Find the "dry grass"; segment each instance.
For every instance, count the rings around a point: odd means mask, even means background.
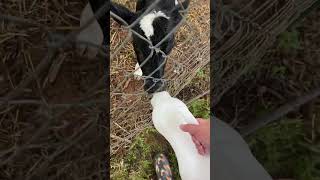
[[[79,27],[80,10],[86,3],[77,1],[43,1],[23,0],[0,4],[1,13],[28,19],[40,24],[30,26],[0,21],[0,52],[1,56],[0,67],[0,98],[9,96],[18,98],[7,105],[0,104],[0,143],[0,164],[4,165],[8,162],[16,162],[11,166],[0,166],[0,175],[3,179],[28,178],[33,179],[37,177],[45,178],[44,173],[51,177],[47,179],[61,179],[65,178],[74,179],[101,179],[101,173],[106,170],[100,164],[102,152],[97,140],[96,122],[100,119],[101,111],[104,107],[97,103],[82,103],[81,107],[72,105],[80,105],[79,100],[86,100],[94,98],[101,100],[105,99],[105,87],[99,86],[99,90],[94,88],[103,74],[103,63],[100,59],[92,60],[79,56],[73,48],[69,46],[57,49],[54,56],[50,56],[48,41],[49,32],[57,32],[64,35]],[[119,150],[124,150],[130,145],[132,138],[146,127],[150,126],[150,115],[151,111],[148,98],[141,89],[142,82],[134,80],[131,76],[126,81],[125,76],[134,71],[135,57],[130,42],[125,47],[111,59],[111,82],[110,86],[112,99],[111,106],[112,119],[111,128],[111,149],[113,154]],[[168,61],[166,79],[170,80],[170,92],[176,96],[181,90],[193,77],[199,69],[209,62],[209,2],[192,2],[187,24],[180,28],[176,38],[177,44]],[[127,33],[113,22],[112,26],[111,39],[112,43],[111,50],[115,49],[126,37]],[[179,74],[173,73],[173,62],[184,70]],[[126,6],[130,5],[133,9],[133,1],[127,1]],[[16,152],[21,150],[20,156],[16,156]],[[54,109],[48,110],[47,103]],[[38,69],[40,64],[44,64],[43,68]],[[32,75],[37,72],[37,79]],[[29,141],[29,145],[24,143]],[[53,114],[55,118],[51,119]]]
[[[128,32],[112,21],[111,32],[111,52],[113,59],[111,59],[111,103],[111,153],[114,154],[120,150],[122,151],[131,145],[131,139],[147,127],[151,126],[151,107],[149,101],[149,97],[147,97],[143,90],[143,82],[133,78],[134,67],[136,63],[135,56],[131,42],[127,43]],[[210,27],[209,1],[200,0],[198,1],[191,1],[190,8],[186,21],[179,29],[176,35],[176,45],[172,52],[169,56],[167,60],[165,79],[168,80],[169,87],[168,89],[172,95],[177,95],[193,78],[199,69],[203,68],[209,61],[209,47]],[[134,11],[135,7],[135,3],[128,0],[117,0],[116,2],[123,4],[127,7]],[[125,47],[118,51],[118,47],[125,42]],[[196,96],[200,94],[190,94],[190,96]],[[114,54],[115,50],[118,53]]]
[[[72,46],[65,46],[54,49],[49,47],[49,34],[66,35],[72,30],[79,28],[79,21],[80,11],[85,6],[84,2],[68,0],[64,1],[44,1],[22,0],[20,1],[8,1],[0,4],[0,14],[15,16],[9,21],[0,20],[0,117],[0,179],[101,179],[106,168],[101,166],[106,149],[101,147],[97,139],[100,135],[96,128],[99,117],[106,108],[99,103],[88,103],[92,98],[105,99],[106,95],[98,92],[104,92],[100,86],[94,93],[90,91],[104,74],[103,63],[100,59],[90,60],[79,56]],[[21,22],[33,21],[32,25]],[[8,103],[3,103],[3,99],[9,99]],[[13,23],[13,19],[21,21]],[[103,120],[103,125],[107,122]],[[79,103],[80,99],[84,102]]]

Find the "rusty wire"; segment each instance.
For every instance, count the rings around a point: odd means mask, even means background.
[[[285,1],[275,0],[264,1],[256,0],[243,0],[239,1],[215,0],[217,8],[215,26],[212,35],[212,56],[211,54],[212,62],[211,68],[213,85],[212,83],[211,89],[213,101],[213,105],[217,104],[225,93],[237,83],[240,79],[257,65],[270,46],[276,41],[276,37],[285,30],[307,10],[315,4],[318,0],[283,0]]]
[[[151,113],[150,98],[143,89],[144,83],[144,79],[151,78],[156,81],[163,81],[169,84],[168,90],[174,97],[186,86],[199,70],[209,63],[209,33],[210,35],[209,21],[210,17],[208,8],[206,15],[201,15],[198,17],[193,17],[193,20],[206,25],[202,32],[194,28],[196,26],[188,17],[188,12],[196,13],[198,7],[205,7],[209,8],[209,1],[201,2],[195,2],[191,1],[189,8],[180,12],[182,19],[177,26],[170,31],[160,42],[155,45],[149,40],[145,38],[131,28],[142,18],[143,14],[132,23],[120,28],[120,30],[115,28],[116,22],[111,27],[111,64],[111,81],[114,79],[119,79],[117,83],[111,83],[111,87],[110,91],[111,99],[111,154],[114,155],[120,150],[126,149],[130,146],[135,135],[141,132],[146,128],[151,126]],[[167,63],[167,67],[165,67],[165,77],[158,79],[153,78],[152,74],[162,67],[165,63],[162,64],[150,74],[142,76],[140,80],[134,79],[134,69],[132,65],[136,63],[135,56],[130,42],[132,34],[134,34],[149,44],[151,51],[150,55],[144,60],[140,67],[144,66],[150,59],[153,53],[161,53]],[[168,54],[162,51],[159,47],[168,37],[179,32],[180,28],[184,28],[180,35],[185,35],[185,38],[177,43],[172,53]],[[113,37],[117,36],[119,32],[125,34],[117,41],[112,41]],[[118,2],[124,4],[130,4],[134,8],[134,2],[119,0]],[[126,61],[122,64],[129,66],[127,68],[122,66],[117,69],[117,65],[119,61]],[[125,23],[125,21],[111,12],[110,15],[114,18]],[[146,14],[152,10],[152,5],[144,12]],[[131,82],[134,88],[127,90]],[[195,94],[194,97],[196,97],[200,94]],[[203,89],[204,93],[207,89]],[[154,4],[158,3],[155,0]],[[127,57],[128,54],[132,56]],[[179,50],[184,52],[178,52]]]
[[[112,83],[115,79],[115,69],[123,64],[117,62],[125,60],[118,57],[124,54],[131,55],[124,50],[132,43],[130,33],[122,36],[118,43],[124,45],[110,44],[118,48],[112,49],[109,57],[109,47],[98,46],[89,42],[77,41],[76,36],[93,22],[93,16],[84,26],[79,28],[79,9],[83,8],[84,4],[72,0],[64,1],[42,1],[38,3],[34,1],[23,0],[4,3],[0,3],[0,120],[0,179],[35,179],[39,178],[54,179],[68,178],[73,179],[103,179],[107,169],[104,165],[104,158],[108,151],[105,146],[101,145],[101,139],[107,144],[111,143],[111,154],[115,154],[120,149],[125,149],[129,147],[135,135],[151,125],[151,108],[149,102],[149,98],[143,89],[143,79],[150,77],[151,74],[142,77],[137,86],[128,91],[126,87],[129,81],[134,81],[132,69],[123,66],[116,77],[121,79],[121,83]],[[187,17],[189,13],[184,12],[182,21],[164,39],[173,33],[177,33],[178,41],[172,53],[168,56],[158,48],[163,41],[152,47],[152,51],[163,54],[167,58],[166,76],[160,79],[154,79],[168,82],[168,90],[175,97],[191,80],[199,70],[209,63],[209,10],[206,17]],[[78,54],[76,46],[81,44],[100,49],[98,56],[94,60]],[[109,121],[106,112],[109,102],[107,94],[110,90],[111,132],[111,139],[109,143],[108,132]],[[191,11],[208,6],[199,2],[191,2],[190,7]],[[98,17],[108,10],[108,2],[94,15]],[[127,63],[135,64],[135,58],[131,56]],[[110,80],[109,77],[109,68],[105,66],[110,59]],[[125,30],[135,33],[129,26]],[[198,29],[200,25],[206,27]],[[207,88],[202,90],[207,93]]]

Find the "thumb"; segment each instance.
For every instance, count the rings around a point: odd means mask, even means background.
[[[184,125],[180,125],[180,129],[185,132],[189,132],[190,134],[194,134],[197,130],[197,125],[191,124],[182,124]]]

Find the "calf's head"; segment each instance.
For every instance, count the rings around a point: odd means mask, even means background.
[[[166,56],[169,55],[174,45],[174,28],[178,25],[182,18],[180,11],[186,9],[189,4],[189,0],[184,1],[181,5],[177,0],[162,0],[158,1],[154,0],[137,0],[136,13],[132,12],[122,5],[111,3],[111,12],[119,17],[113,17],[117,22],[123,25],[125,24],[130,26],[133,31],[133,44],[138,63],[140,64],[145,80],[144,89],[149,93],[153,93],[157,91],[161,91],[165,89],[165,82],[161,80],[164,75],[164,71],[166,63]]]

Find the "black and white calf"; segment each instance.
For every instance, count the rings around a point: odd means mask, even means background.
[[[190,1],[186,0],[181,4],[176,0],[138,0],[136,6],[136,12],[132,12],[123,6],[115,3],[110,3],[110,11],[122,19],[121,20],[113,17],[116,21],[122,25],[128,24],[132,30],[137,33],[133,33],[133,43],[138,63],[141,65],[142,73],[146,76],[144,88],[148,93],[155,93],[153,92],[164,90],[165,86],[164,82],[160,80],[164,75],[164,71],[166,62],[165,59],[166,55],[169,55],[174,46],[174,33],[172,33],[173,29],[177,26],[182,19],[182,17],[179,11],[187,9]],[[101,38],[98,34],[100,30],[96,30],[98,23],[94,24],[86,31],[95,32],[95,37],[91,38],[86,35],[78,36],[82,40],[86,40],[97,44],[101,44]],[[93,11],[91,14],[97,10],[92,7],[100,7],[107,1],[103,0],[98,1],[90,0],[90,3]],[[104,27],[102,30],[104,37],[109,36],[108,32],[103,31]],[[83,13],[83,16],[89,8],[87,6]],[[134,73],[139,75],[139,70],[136,65],[137,71]],[[94,55],[97,52],[88,52]],[[99,26],[105,26],[101,22]],[[107,20],[103,22],[110,22]],[[148,8],[152,6],[152,9]],[[98,20],[99,23],[102,20]],[[170,35],[166,37],[169,33]],[[86,13],[90,14],[90,12]],[[157,44],[161,42],[161,44]]]

